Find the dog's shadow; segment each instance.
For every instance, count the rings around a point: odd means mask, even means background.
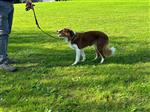
[[[111,57],[109,57],[105,58],[104,62],[102,64],[100,63],[101,59],[102,58],[99,58],[95,60],[91,59],[93,58],[91,57],[87,60],[85,62],[81,62],[77,65],[96,65],[111,64],[130,64],[143,63],[150,62],[150,57],[149,59],[150,55],[150,51],[136,51],[138,52],[127,54],[118,54],[117,56],[117,54]]]
[[[67,50],[62,49],[48,48],[41,47],[43,48],[37,48],[33,46],[24,46],[24,43],[29,42],[29,44],[33,44],[37,42],[45,43],[45,42],[49,41],[50,44],[60,43],[61,44],[66,44],[62,42],[64,41],[55,41],[55,40],[48,37],[41,37],[37,39],[36,35],[31,34],[30,38],[25,38],[27,37],[22,36],[22,39],[21,38],[18,43],[15,38],[11,39],[12,44],[16,43],[16,45],[19,44],[19,50],[21,51],[28,49],[32,49],[32,51],[36,51],[36,52],[24,54],[26,58],[21,58],[16,60],[20,60],[18,62],[18,64],[32,63],[32,64],[36,63],[37,66],[54,67],[62,67],[69,66],[74,62],[75,58],[75,51],[69,48],[65,49]],[[140,41],[128,41],[125,39],[128,37],[110,37],[112,38],[112,42],[110,43],[115,43],[114,45],[116,48],[116,53],[114,56],[106,58],[103,64],[133,64],[143,62],[141,63],[149,62],[150,60],[150,50],[148,50],[147,48],[137,49],[132,51],[134,52],[125,52],[123,47],[120,46],[128,45],[128,46],[137,44],[144,45],[147,43]],[[85,51],[87,58],[88,59],[84,62],[81,62],[75,66],[93,65],[97,65],[100,64],[100,59],[98,59],[94,61],[93,60],[95,56],[95,50],[93,49],[89,49],[85,50]],[[13,46],[14,48],[12,49],[16,49],[18,47]],[[121,41],[122,39],[127,41],[122,41]],[[25,41],[21,41],[23,39]],[[22,47],[21,45],[22,43]]]
[[[42,48],[39,53],[32,53],[27,55],[27,58],[20,60],[20,64],[30,63],[35,64],[33,63],[37,63],[38,66],[44,66],[49,68],[52,67],[64,67],[71,66],[75,59],[75,52],[72,50],[58,50]],[[116,55],[113,55],[115,56],[105,58],[104,62],[101,64],[100,63],[101,59],[99,58],[95,60],[94,61],[94,57],[95,55],[93,50],[88,50],[86,53],[87,59],[83,62],[80,61],[76,66],[94,65],[113,64],[131,64],[142,63],[149,62],[150,60],[150,51],[138,51],[131,53],[125,54],[121,54],[117,53],[117,52],[120,52],[116,50]]]

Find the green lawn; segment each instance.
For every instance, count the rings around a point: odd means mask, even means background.
[[[68,27],[76,31],[99,30],[108,33],[110,40],[110,46],[114,46],[117,50],[115,56],[106,59],[103,64],[99,64],[100,60],[92,61],[95,56],[94,48],[90,47],[85,49],[87,56],[87,61],[76,66],[69,66],[73,63],[75,56],[74,51],[68,47],[68,46],[63,40],[57,39],[53,39],[40,32],[36,27],[33,16],[32,11],[26,12],[24,9],[24,4],[20,5],[20,4],[15,5],[15,9],[13,29],[10,36],[9,51],[9,56],[19,62],[14,66],[19,67],[19,71],[15,73],[8,73],[1,70],[0,73],[0,112],[150,112],[150,35],[149,30],[150,20],[150,14],[148,0],[140,0],[126,0],[124,3],[123,0],[73,0],[75,1],[48,3],[38,3],[35,8],[39,22],[44,30],[57,37],[56,30],[66,27]]]

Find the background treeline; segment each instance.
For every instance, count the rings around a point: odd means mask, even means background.
[[[14,0],[15,3],[23,3],[27,0]],[[45,0],[43,0],[31,0],[34,2],[41,2]],[[68,1],[66,0],[54,0],[57,1]]]

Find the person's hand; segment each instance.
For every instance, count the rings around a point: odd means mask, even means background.
[[[30,11],[29,10],[34,8],[35,5],[34,4],[33,5],[31,1],[27,1],[26,4],[26,11]]]

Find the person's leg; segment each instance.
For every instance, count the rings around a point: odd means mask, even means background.
[[[13,67],[8,64],[7,59],[7,54],[8,40],[9,34],[11,30],[11,26],[8,24],[11,24],[9,23],[11,19],[10,17],[9,17],[11,13],[14,14],[12,13],[13,7],[10,3],[2,1],[0,1],[0,68],[5,70],[8,71],[16,71],[16,68]],[[12,21],[11,23],[12,24]]]
[[[6,7],[6,3],[1,1],[0,2],[0,63],[2,63],[5,59],[6,61],[7,49],[7,45],[8,43],[7,44],[8,38],[8,25],[9,27],[8,22],[8,8]]]
[[[11,5],[11,9],[8,15],[8,34],[12,33],[11,32],[12,25],[13,21],[13,17],[14,9],[13,5]],[[11,64],[13,64],[17,62],[13,60],[11,60],[8,55],[8,54],[6,54],[8,63]],[[7,41],[7,45],[8,45],[8,43],[9,39],[8,37],[6,43]],[[9,46],[7,46],[7,47],[8,47]],[[6,50],[7,50],[7,49],[6,48]]]
[[[7,60],[7,46],[8,42],[7,44],[8,39],[8,35],[6,34],[2,34],[4,35],[0,35],[0,63],[2,63]]]
[[[9,30],[8,32],[10,35],[12,26],[13,21],[13,17],[14,9],[13,5],[11,5],[11,9],[8,15],[8,20]]]

